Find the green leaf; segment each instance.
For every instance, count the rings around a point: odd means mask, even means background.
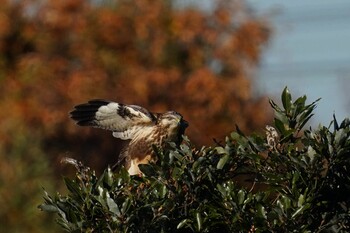
[[[278,105],[271,99],[269,99],[269,102],[271,106],[274,110],[278,112],[282,112],[282,111]]]
[[[342,122],[340,126],[340,128],[344,128],[349,126],[350,125],[350,121],[349,118],[345,118]]]
[[[196,212],[196,217],[197,227],[198,231],[201,231],[202,227],[202,218],[200,213],[198,212]]]
[[[258,203],[257,210],[258,216],[265,219],[267,218],[265,209],[263,205],[259,204]]]
[[[305,198],[304,200],[304,196],[305,195],[301,194],[298,199],[298,202],[297,206],[300,207],[304,204]]]
[[[282,195],[281,200],[282,203],[286,210],[290,208],[291,206],[291,202],[290,198],[284,195]]]
[[[294,187],[300,176],[300,174],[297,170],[295,173],[294,171],[292,182],[292,187]]]
[[[106,190],[104,189],[100,186],[96,189],[98,189],[99,195],[95,197],[97,201],[101,204],[103,208],[107,208],[106,199],[105,201],[106,197],[105,199],[106,195]]]
[[[167,189],[166,185],[162,184],[159,190],[159,194],[160,198],[162,198],[163,199],[167,193]]]
[[[117,180],[116,184],[117,182],[118,187],[122,185],[124,182],[127,183],[130,181],[130,176],[127,170],[124,166],[122,166],[119,171],[118,175],[115,179]]]
[[[252,195],[253,194],[249,193],[243,203],[244,205],[245,203],[245,205],[250,203],[252,200]]]
[[[69,221],[73,223],[73,224],[77,224],[78,220],[77,216],[73,209],[68,209],[68,213]]]
[[[171,173],[173,178],[177,178],[181,176],[184,172],[183,169],[182,169],[178,167],[174,167],[172,171],[172,173]]]
[[[289,113],[291,110],[292,101],[290,100],[292,100],[291,95],[287,87],[285,87],[282,93],[282,102],[283,106],[287,113]]]
[[[303,96],[298,98],[293,104],[293,117],[294,119],[299,115],[305,110],[305,102],[307,98],[305,95]]]
[[[215,149],[218,155],[219,154],[227,154],[227,151],[225,150],[226,149],[220,146],[217,147],[215,147]]]
[[[185,219],[183,220],[177,225],[177,229],[180,229],[184,227],[185,226],[189,225],[192,221],[189,219]]]
[[[48,204],[42,204],[37,207],[40,209],[40,210],[49,212],[56,213],[58,212],[58,208],[56,206]]]
[[[109,166],[107,169],[107,171],[105,177],[105,181],[108,185],[109,186],[111,187],[113,183],[113,173],[111,169],[110,168]]]
[[[118,206],[112,198],[108,195],[107,194],[106,201],[107,205],[110,212],[114,213],[118,218],[119,216],[120,218],[121,214],[120,210]]]
[[[191,149],[188,145],[184,144],[181,144],[180,147],[183,152],[185,152],[185,154],[191,154]]]
[[[283,136],[282,138],[281,136],[280,142],[283,143],[287,142],[289,139],[290,141],[290,139],[293,135],[294,131],[293,130],[289,130],[285,132]]]
[[[221,195],[225,197],[227,194],[226,190],[222,185],[218,184],[217,183],[217,187],[218,191],[222,194]]]
[[[284,112],[279,112],[275,111],[274,113],[275,117],[276,118],[280,120],[284,125],[289,125],[289,120],[288,118]]]
[[[307,208],[304,204],[304,206],[302,206],[295,211],[292,215],[292,217],[291,215],[292,219],[296,217],[297,215],[302,214],[302,212]]]
[[[204,157],[200,157],[195,161],[194,162],[192,166],[192,168],[193,172],[194,172],[196,173],[199,169],[203,162],[204,161],[207,159]]]
[[[81,190],[79,189],[79,185],[75,182],[66,177],[64,177],[64,181],[68,190],[74,195],[79,196],[81,196]]]
[[[227,162],[230,156],[228,155],[230,154],[226,154],[222,157],[221,158],[217,164],[217,169],[222,169]]]
[[[122,212],[123,214],[127,213],[127,212],[130,208],[132,203],[130,199],[131,198],[128,198],[123,202],[122,207]]]
[[[307,98],[307,97],[305,94],[304,96],[297,98],[295,102],[294,101],[294,105],[297,105],[297,109],[299,105],[299,108],[305,106],[305,102]]]
[[[176,158],[178,161],[182,161],[183,157],[183,155],[182,155],[177,151],[172,151],[170,155],[170,159]],[[171,158],[172,157],[174,158]]]
[[[279,208],[283,211],[285,211],[285,210],[284,206],[280,200],[277,200],[276,203]]]
[[[286,131],[284,124],[282,121],[276,118],[275,117],[274,121],[276,129],[278,130],[280,134],[284,135]]]
[[[245,192],[243,190],[239,190],[238,195],[237,193],[238,200],[238,204],[241,204],[239,205],[243,204],[245,197]]]
[[[333,117],[334,131],[335,131],[339,130],[339,126],[337,121],[336,118],[335,114],[333,112]]]
[[[230,136],[233,141],[236,141],[242,136],[236,132],[232,132],[230,135]]]
[[[314,114],[311,114],[311,115],[301,121],[299,128],[298,126],[299,130],[301,130],[308,121],[312,118]]]
[[[156,172],[153,166],[149,164],[139,164],[138,166],[141,172],[145,175],[149,177],[151,177],[155,175],[156,173]]]

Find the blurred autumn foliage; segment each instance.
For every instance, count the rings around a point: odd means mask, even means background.
[[[171,109],[179,112],[191,123],[187,133],[192,142],[198,145],[213,144],[213,137],[219,140],[234,129],[235,123],[247,132],[260,127],[270,120],[270,115],[265,109],[267,102],[264,98],[253,96],[249,72],[258,65],[261,53],[269,38],[270,31],[266,22],[262,19],[256,17],[242,1],[215,1],[213,9],[206,11],[192,7],[181,7],[171,0],[126,0],[104,1],[69,0],[26,0],[20,1],[0,0],[0,107],[0,123],[1,157],[9,157],[20,146],[26,148],[18,152],[27,166],[32,166],[36,160],[48,157],[55,162],[41,167],[46,171],[42,172],[37,168],[38,175],[49,179],[46,169],[55,164],[64,152],[69,151],[76,157],[84,157],[83,161],[96,161],[108,163],[106,157],[111,157],[110,161],[115,162],[118,146],[110,134],[76,127],[68,117],[68,113],[74,105],[95,98],[102,98],[130,104],[137,104],[156,112],[166,111]],[[5,181],[0,181],[0,194],[4,193]],[[9,223],[0,211],[0,226],[3,222]],[[13,164],[4,162],[0,166],[0,170]],[[33,146],[37,146],[38,153],[31,153]],[[38,140],[38,144],[32,145],[30,140]],[[18,145],[20,135],[22,145]],[[32,220],[27,224],[34,224]]]

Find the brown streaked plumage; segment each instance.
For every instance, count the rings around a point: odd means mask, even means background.
[[[79,126],[89,126],[112,131],[114,137],[130,141],[122,150],[119,156],[119,160],[117,164],[124,164],[130,175],[141,174],[137,164],[145,164],[150,161],[154,161],[155,157],[152,145],[165,148],[168,142],[173,142],[178,145],[182,142],[182,137],[188,124],[179,113],[172,111],[161,113],[152,113],[142,107],[135,105],[127,105],[104,100],[91,100],[86,103],[75,106],[74,110],[70,114],[72,119],[76,121]]]

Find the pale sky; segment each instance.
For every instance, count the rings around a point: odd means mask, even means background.
[[[275,31],[271,41],[264,53],[261,67],[256,74],[257,86],[257,93],[268,93],[269,96],[278,98],[284,86],[288,86],[291,90],[295,97],[306,93],[310,102],[320,97],[322,98],[316,111],[311,125],[316,126],[319,122],[327,126],[332,119],[332,114],[335,112],[339,122],[350,115],[349,107],[350,101],[349,95],[350,81],[350,0],[335,0],[331,1],[321,0],[295,1],[263,0],[249,0],[250,5],[258,14],[269,15]]]
[[[280,100],[280,94],[285,86],[289,87],[294,97],[306,94],[310,103],[317,99],[322,98],[318,105],[311,123],[312,128],[320,124],[328,126],[334,112],[339,122],[350,115],[350,74],[350,0],[310,0],[306,1],[300,0],[247,0],[248,4],[258,15],[266,16],[272,24],[274,31],[270,43],[263,54],[263,58],[254,78],[256,93],[268,96],[276,100]],[[187,5],[192,4],[209,10],[215,0],[177,0],[180,4]]]

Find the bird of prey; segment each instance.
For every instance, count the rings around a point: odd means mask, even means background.
[[[183,119],[182,115],[174,111],[170,111],[163,113],[153,113],[142,107],[135,105],[129,105],[103,100],[91,100],[86,103],[75,106],[74,110],[70,114],[72,119],[76,121],[79,126],[89,126],[112,131],[114,137],[128,141],[127,145],[120,152],[118,164],[124,164],[130,175],[135,175],[141,173],[138,166],[140,164],[146,164],[150,161],[156,161],[155,155],[152,145],[165,149],[170,142],[175,142],[178,146],[182,141],[182,136],[189,124]]]

